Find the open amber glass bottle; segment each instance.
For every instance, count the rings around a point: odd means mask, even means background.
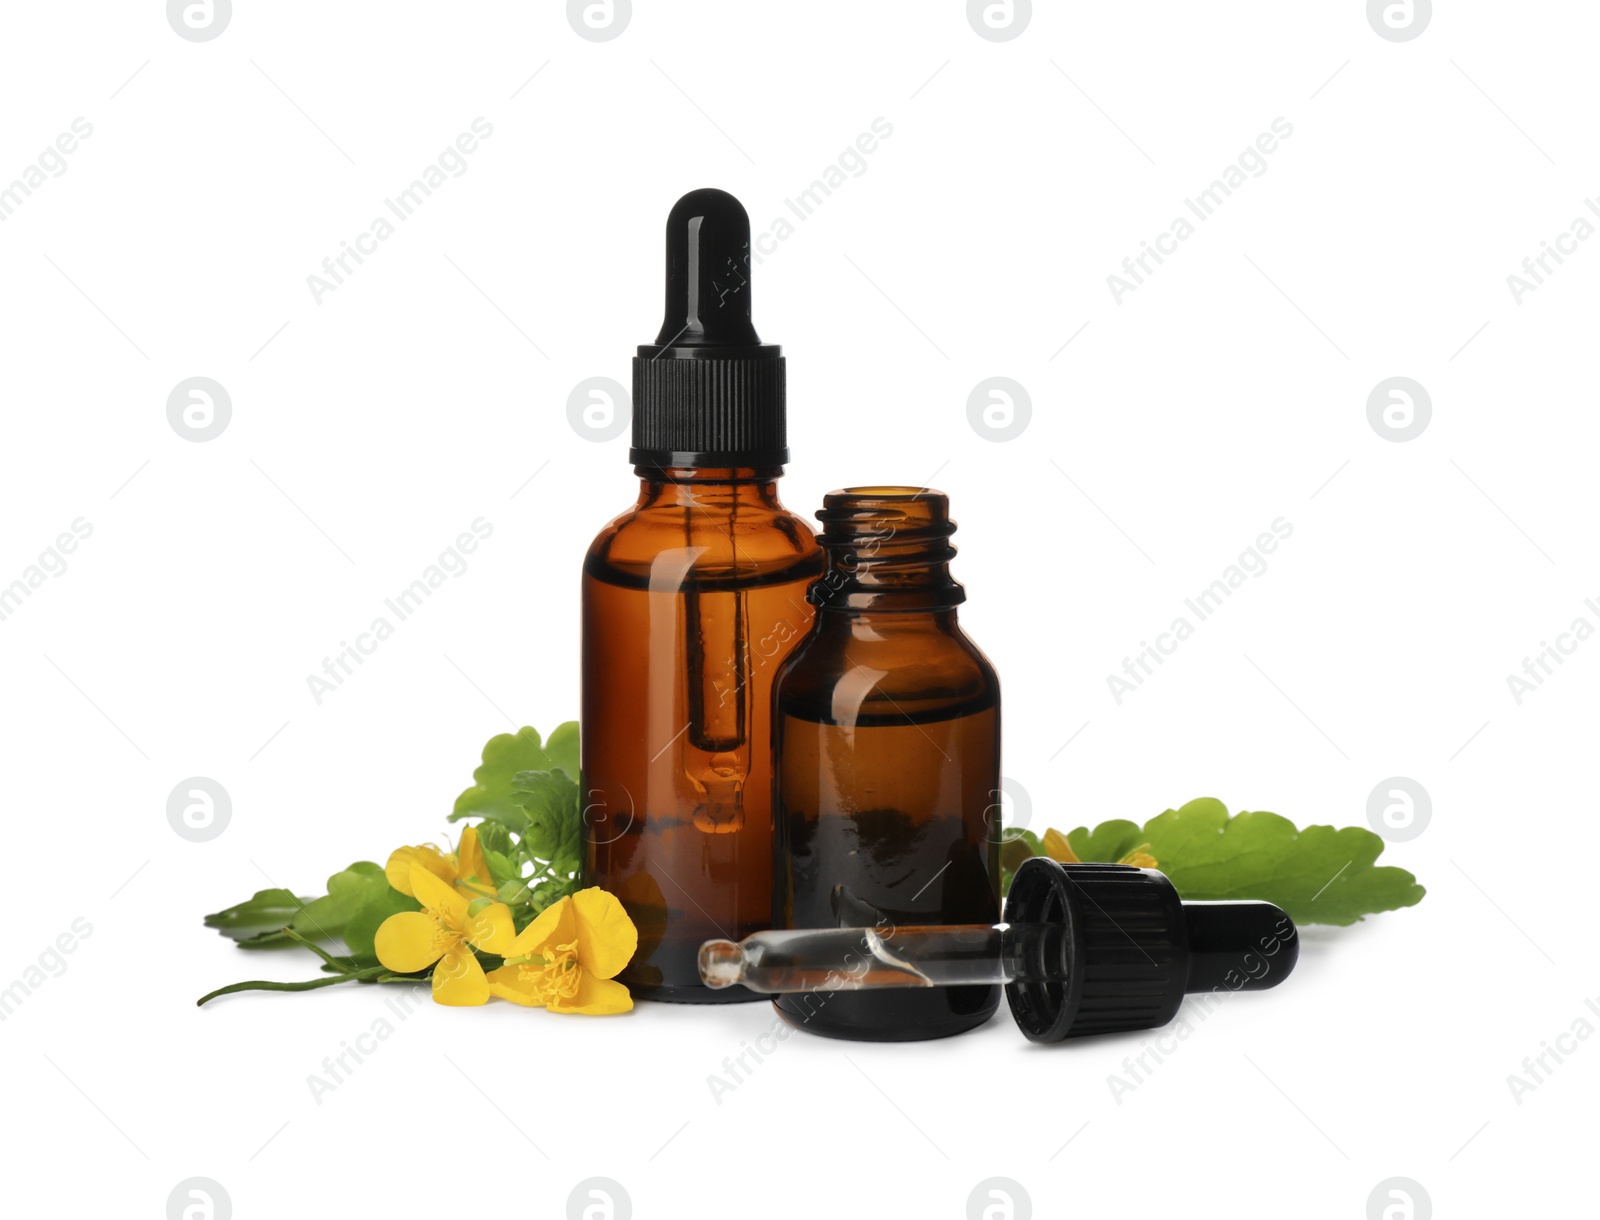
[[[892,953],[895,926],[990,923],[998,919],[1000,689],[994,668],[958,625],[956,608],[966,595],[949,574],[951,523],[946,496],[923,488],[857,487],[831,493],[818,515],[827,568],[807,593],[818,614],[812,629],[780,670],[775,693],[776,815],[774,926],[781,928],[873,927]],[[812,992],[783,995],[775,1005],[792,1024],[821,1034],[872,1041],[944,1037],[982,1024],[998,1007],[999,987],[982,985],[867,993],[830,988],[825,982]],[[841,981],[853,963],[839,962]]]

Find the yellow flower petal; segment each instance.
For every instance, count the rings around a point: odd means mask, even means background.
[[[1042,837],[1041,844],[1047,857],[1061,863],[1079,863],[1080,861],[1071,847],[1066,836],[1057,830],[1049,828]]]
[[[503,966],[486,974],[490,991],[494,995],[526,1007],[544,1007],[533,987],[532,979],[523,976],[520,966]]]
[[[607,1015],[628,1012],[632,1007],[631,996],[625,986],[612,980],[596,978],[584,972],[574,995],[567,999],[553,1001],[549,1006],[549,1011],[565,1013],[591,1015]]]
[[[441,920],[453,929],[463,930],[467,922],[468,901],[456,892],[443,880],[420,864],[413,863],[410,873],[413,896],[428,910],[437,914]]]
[[[496,902],[486,907],[475,916],[470,917],[464,931],[467,940],[478,949],[497,954],[508,955],[516,938],[516,934],[509,906]]]
[[[495,892],[486,861],[483,855],[476,828],[469,826],[463,830],[455,855],[456,873],[455,883],[458,890],[468,891],[475,896],[492,896]]]
[[[619,900],[599,887],[592,887],[575,894],[572,899],[577,928],[576,956],[582,967],[597,978],[603,980],[612,978],[626,966],[637,948],[638,938],[637,930]]]
[[[448,882],[455,880],[455,869],[451,861],[431,845],[403,846],[392,853],[385,866],[385,875],[391,887],[408,896],[415,896],[410,877],[410,870],[413,863],[419,865],[434,875]]]
[[[569,943],[573,938],[575,928],[571,899],[565,897],[548,907],[517,936],[507,956],[525,956],[544,953],[552,943]]]
[[[486,1003],[490,997],[490,988],[481,965],[468,947],[459,942],[439,959],[432,976],[432,994],[435,1002],[446,1006],[477,1006]]]
[[[1149,851],[1150,843],[1144,843],[1132,850],[1121,859],[1119,863],[1145,868],[1155,869],[1159,867],[1159,863]]]
[[[380,926],[375,935],[375,953],[382,965],[398,973],[410,973],[423,970],[437,960],[448,943],[439,922],[424,911],[398,913],[387,918]]]

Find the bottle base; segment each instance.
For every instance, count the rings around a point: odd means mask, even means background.
[[[630,992],[634,1000],[679,1004],[706,1005],[747,1003],[769,999],[769,995],[752,991],[744,987],[736,985],[720,989],[714,989],[700,985],[684,986],[643,986],[629,984]]]
[[[773,1008],[784,1021],[795,1029],[828,1038],[857,1041],[896,1042],[935,1040],[964,1033],[986,1024],[998,1009],[998,988],[994,988],[994,999],[972,1011],[919,1017],[908,1020],[886,1021],[882,1019],[856,1020],[805,1012],[801,1006],[786,1007],[785,999],[773,1000]],[[990,990],[985,987],[970,990]]]

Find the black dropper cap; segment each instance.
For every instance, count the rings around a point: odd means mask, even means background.
[[[667,219],[666,311],[656,343],[639,346],[633,365],[633,436],[629,459],[636,465],[660,467],[772,467],[788,462],[785,421],[785,365],[779,345],[762,345],[751,321],[750,226],[746,210],[733,195],[707,187],[682,196]]]
[[[1004,912],[1007,924],[1045,925],[1053,934],[1025,942],[1026,959],[1012,964],[1017,980],[1005,985],[1013,1019],[1031,1041],[1056,1042],[1070,1037],[1158,1027],[1174,1019],[1186,993],[1265,990],[1283,981],[1297,962],[1298,944],[1294,924],[1281,908],[1263,901],[1183,903],[1168,877],[1156,870],[1101,863],[1060,864],[1043,856],[1025,860],[1014,876]]]

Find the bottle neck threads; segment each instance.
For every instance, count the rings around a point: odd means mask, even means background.
[[[822,609],[851,612],[889,612],[950,610],[965,600],[964,588],[949,575],[949,561],[957,552],[950,540],[957,526],[949,517],[948,499],[943,493],[915,487],[879,486],[849,488],[827,494],[817,517],[824,527],[819,539],[826,556],[826,571],[808,590],[808,601]]]

